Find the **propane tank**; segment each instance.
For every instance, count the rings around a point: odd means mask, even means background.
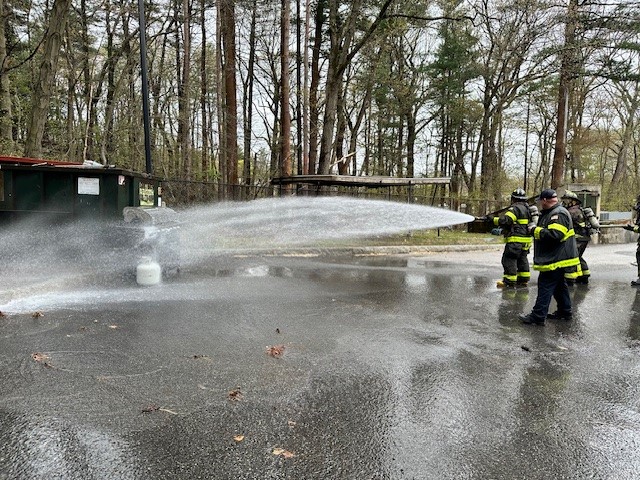
[[[582,209],[582,210],[585,217],[588,221],[591,226],[594,230],[599,230],[600,226],[599,222],[593,211],[590,207],[586,207]]]
[[[142,286],[151,286],[159,284],[161,281],[161,266],[150,257],[142,257],[136,268],[136,282]]]
[[[535,224],[533,225],[537,226],[540,214],[538,209],[536,205],[530,205],[529,208],[529,212],[531,217],[531,221],[530,224]]]

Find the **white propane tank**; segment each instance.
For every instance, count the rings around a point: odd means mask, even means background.
[[[142,257],[136,269],[136,282],[142,286],[150,286],[159,284],[161,281],[161,267],[157,262],[153,261],[151,257]]]

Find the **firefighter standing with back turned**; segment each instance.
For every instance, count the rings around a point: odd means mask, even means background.
[[[571,285],[575,283],[582,284],[588,284],[590,275],[589,267],[583,256],[586,249],[591,238],[591,234],[599,229],[599,224],[592,209],[588,207],[583,208],[580,200],[576,193],[568,190],[562,195],[563,206],[567,209],[571,216],[573,223],[580,262],[580,269],[575,268],[570,272],[565,275],[567,283]]]
[[[530,279],[530,269],[527,256],[532,243],[532,237],[528,230],[528,226],[532,221],[532,213],[537,214],[537,210],[532,212],[527,202],[526,192],[519,188],[511,193],[511,204],[500,216],[487,216],[487,221],[501,228],[504,236],[505,246],[502,257],[503,279],[497,282],[498,288],[508,287],[513,288],[527,285]]]

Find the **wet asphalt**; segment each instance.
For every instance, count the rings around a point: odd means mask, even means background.
[[[592,272],[591,284],[572,288],[575,316],[571,321],[548,321],[544,327],[521,325],[516,315],[529,312],[535,299],[537,273],[527,290],[499,290],[494,283],[501,277],[500,248],[477,251],[444,251],[394,255],[387,251],[323,254],[220,254],[155,287],[141,288],[128,280],[75,278],[20,279],[4,274],[0,300],[0,479],[609,479],[635,479],[640,469],[640,291],[632,287],[635,244],[590,246],[586,253]]]

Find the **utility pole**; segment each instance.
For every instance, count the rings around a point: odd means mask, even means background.
[[[142,89],[143,111],[144,142],[145,144],[145,159],[146,173],[152,175],[152,165],[150,139],[150,125],[149,102],[148,75],[146,48],[146,27],[144,5],[144,0],[138,0],[139,18],[140,42],[141,72]]]

